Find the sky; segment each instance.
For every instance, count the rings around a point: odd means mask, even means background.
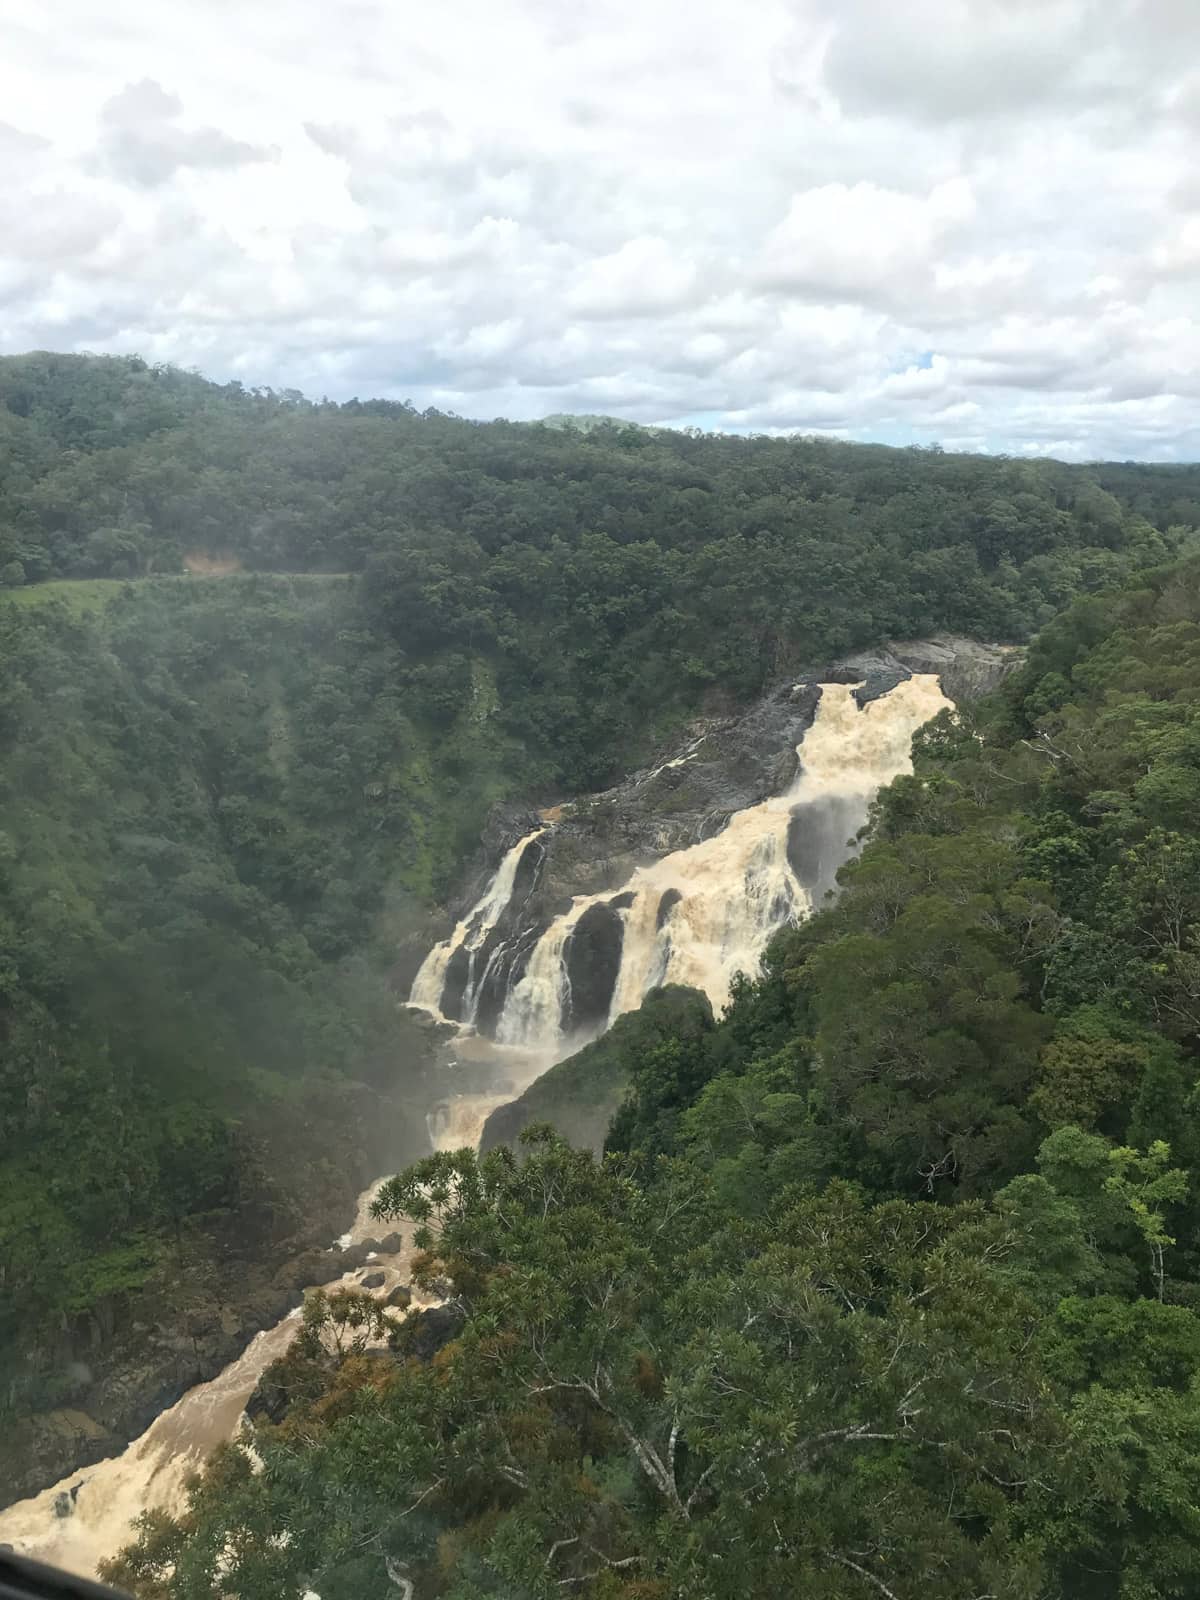
[[[119,8],[82,0],[0,0],[0,353],[40,348],[125,353],[332,399],[384,395],[480,418],[594,411],[648,423],[835,436],[1068,458],[1200,459],[1200,0],[286,0],[123,0]]]

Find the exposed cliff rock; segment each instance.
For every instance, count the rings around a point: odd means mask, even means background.
[[[863,683],[859,703],[868,704],[915,673],[936,673],[946,694],[958,703],[988,693],[1022,662],[1023,648],[939,635],[931,640],[898,642],[819,665],[773,690],[740,716],[696,720],[654,766],[636,772],[611,789],[553,808],[553,814],[514,804],[496,806],[484,826],[480,853],[460,898],[451,909],[456,917],[477,901],[505,850],[552,819],[553,826],[529,845],[521,861],[512,903],[476,960],[476,971],[483,973],[494,950],[503,949],[483,984],[476,1024],[488,1033],[506,993],[519,978],[539,931],[568,906],[573,896],[620,891],[636,868],[719,832],[731,814],[783,792],[797,775],[797,749],[816,715],[820,682]],[[447,974],[446,1015],[455,1015],[465,975],[452,968]],[[579,928],[576,938],[603,945],[602,916]]]
[[[862,705],[886,693],[913,674],[936,674],[944,692],[955,704],[978,698],[993,691],[1025,659],[1023,646],[988,644],[957,636],[943,635],[927,641],[894,642],[883,649],[860,653],[835,663],[825,675],[827,681],[847,683],[862,681],[864,687],[857,697]]]

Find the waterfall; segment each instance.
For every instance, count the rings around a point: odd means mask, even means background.
[[[824,684],[814,722],[798,750],[802,768],[790,791],[734,814],[720,833],[635,871],[624,890],[580,897],[540,935],[522,974],[506,995],[494,1034],[506,1046],[561,1054],[575,1040],[637,1007],[650,989],[666,983],[688,984],[704,991],[718,1011],[727,1003],[736,974],[757,975],[767,942],[776,930],[811,913],[834,883],[836,871],[853,853],[853,837],[867,819],[871,800],[880,787],[911,768],[911,740],[917,729],[949,704],[933,675],[917,675],[860,709],[853,685]],[[606,1016],[590,1016],[587,1028],[577,1025],[573,993],[589,974],[571,955],[587,913],[619,919],[619,961]]]
[[[569,979],[564,954],[576,922],[590,901],[581,897],[573,903],[571,910],[553,922],[536,944],[523,974],[508,995],[496,1029],[498,1043],[543,1049],[556,1041],[561,1030],[561,1020],[569,1000]]]
[[[434,946],[416,974],[410,994],[410,1003],[443,1018],[443,1003],[451,961],[466,956],[466,969],[461,999],[456,1009],[461,1021],[472,1022],[489,965],[496,955],[496,947],[490,938],[513,897],[518,872],[527,848],[547,831],[540,827],[524,837],[507,852],[483,896],[457,925],[450,937]]]
[[[479,1027],[501,1046],[554,1059],[640,1004],[648,990],[669,982],[702,989],[718,1011],[727,1003],[737,974],[757,975],[767,943],[776,929],[809,915],[833,886],[878,789],[911,767],[911,740],[917,729],[950,704],[933,675],[915,675],[860,709],[855,685],[823,684],[814,720],[797,751],[802,765],[789,791],[733,814],[719,833],[636,870],[622,890],[582,896],[538,934],[515,926],[525,854],[548,830],[541,827],[508,851],[483,897],[424,962],[413,985],[411,1003]],[[675,764],[696,758],[699,740]],[[492,992],[482,1013],[479,1001],[486,988]]]

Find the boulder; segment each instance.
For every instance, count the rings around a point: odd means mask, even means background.
[[[609,1013],[621,963],[624,925],[620,912],[610,904],[599,903],[588,908],[575,925],[565,951],[568,979],[567,992],[569,996],[562,1023],[566,1032],[588,1032],[603,1027]]]
[[[398,1326],[389,1341],[394,1351],[402,1357],[427,1362],[460,1334],[465,1323],[465,1313],[457,1303],[449,1302],[419,1312]]]
[[[253,1422],[265,1421],[276,1425],[282,1421],[286,1415],[290,1404],[290,1393],[279,1372],[282,1364],[277,1362],[266,1369],[245,1405],[245,1415]]]
[[[381,1271],[368,1272],[359,1280],[362,1288],[370,1290],[382,1288],[386,1282],[386,1274]]]

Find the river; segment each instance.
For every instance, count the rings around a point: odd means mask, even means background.
[[[0,1541],[27,1555],[87,1577],[94,1577],[99,1564],[131,1540],[133,1519],[149,1508],[177,1511],[184,1505],[186,1482],[216,1445],[237,1436],[246,1404],[266,1368],[284,1353],[299,1328],[299,1307],[274,1326],[258,1333],[238,1358],[213,1379],[190,1389],[119,1455],[74,1472],[42,1492],[0,1511]],[[487,1114],[512,1093],[456,1097],[437,1112],[435,1144],[444,1149],[476,1145]],[[395,1285],[408,1282],[410,1230],[405,1229],[406,1246],[394,1255],[374,1255],[364,1267],[346,1274],[324,1287],[355,1286],[364,1273],[384,1271],[386,1281],[378,1293],[384,1297]],[[360,1195],[353,1224],[339,1242],[345,1247],[393,1230],[392,1225],[373,1222],[368,1211],[382,1178]],[[60,1517],[55,1504],[76,1485],[80,1485],[70,1515]]]
[[[800,749],[801,771],[790,791],[734,814],[719,833],[635,871],[623,900],[620,962],[604,1026],[639,1004],[649,988],[669,981],[703,988],[717,1010],[726,1002],[736,972],[756,973],[767,941],[780,925],[808,914],[854,848],[850,837],[866,819],[870,801],[881,785],[911,768],[911,740],[915,730],[949,703],[933,675],[915,675],[861,710],[849,684],[825,684],[814,722]],[[184,1502],[186,1481],[216,1445],[237,1435],[247,1401],[267,1366],[284,1352],[297,1329],[298,1309],[254,1338],[240,1357],[211,1381],[192,1388],[122,1452],[0,1512],[0,1543],[85,1576],[130,1540],[132,1522],[146,1508],[178,1509]],[[429,1116],[429,1132],[435,1149],[476,1148],[486,1117],[583,1041],[563,1028],[569,996],[568,955],[573,935],[586,912],[609,895],[579,896],[541,934],[527,966],[505,995],[494,1042],[465,1027],[454,1048],[471,1082],[487,1081],[488,1093],[452,1095]],[[488,938],[511,901],[525,852],[547,830],[543,827],[517,843],[505,856],[480,901],[427,958],[412,989],[412,1002],[439,1016],[447,968],[460,948],[467,962],[464,1016],[469,1025],[484,976]],[[381,1295],[408,1277],[410,1246],[334,1281],[353,1286],[367,1270],[386,1273]],[[355,1223],[340,1242],[345,1246],[380,1234],[368,1213],[378,1183],[361,1195]],[[59,1517],[57,1508],[76,1485],[80,1485],[70,1514]]]

